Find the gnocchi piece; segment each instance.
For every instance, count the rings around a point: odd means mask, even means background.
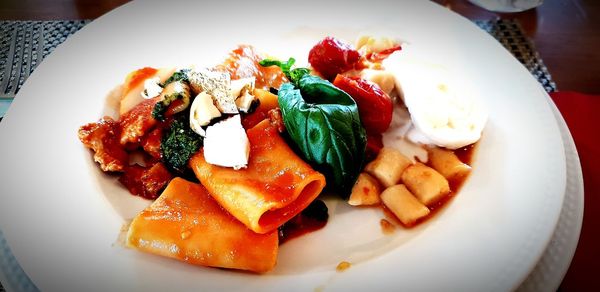
[[[426,216],[430,213],[430,210],[415,197],[402,183],[388,188],[381,193],[381,199],[384,205],[405,225],[410,226],[417,222],[420,219]]]
[[[379,180],[384,187],[389,187],[398,183],[399,182],[403,172],[411,163],[411,161],[397,150],[391,148],[384,147],[380,151],[377,157],[365,167],[365,171]]]
[[[402,181],[406,186],[421,202],[427,206],[434,204],[450,192],[449,184],[445,177],[438,172],[436,170],[421,163],[416,163],[416,164],[409,166],[402,175]]]
[[[450,180],[464,177],[464,176],[468,175],[471,170],[470,166],[462,162],[453,151],[441,148],[435,147],[429,147],[428,150],[430,162],[433,168],[443,175],[446,179]]]
[[[380,203],[380,197],[381,189],[380,185],[377,180],[368,174],[363,172],[359,176],[356,182],[353,187],[348,203],[353,206],[372,205]]]

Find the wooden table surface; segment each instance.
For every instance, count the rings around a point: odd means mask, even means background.
[[[532,40],[557,85],[558,91],[577,91],[590,94],[600,94],[600,0],[545,0],[543,5],[533,10],[512,14],[488,12],[471,4],[466,0],[433,0],[436,2],[472,20],[511,19],[519,20],[527,34]],[[0,20],[45,20],[68,19],[93,19],[127,2],[126,0],[1,0],[0,5]],[[560,291],[578,291],[584,288],[599,287],[594,277],[596,263],[599,259],[597,251],[599,247],[589,246],[582,234],[577,253],[561,286]],[[589,222],[584,221],[584,230],[591,227]],[[586,254],[593,250],[592,254]]]

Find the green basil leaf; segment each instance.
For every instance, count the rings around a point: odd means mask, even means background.
[[[292,70],[291,69],[289,76],[287,76],[289,80],[293,83],[297,85],[300,79],[306,75],[308,75],[310,72],[311,71],[307,68],[297,68]]]
[[[270,59],[264,59],[259,62],[260,65],[264,67],[277,66],[281,68],[283,72],[286,76],[293,84],[297,85],[298,81],[305,75],[307,75],[311,72],[308,68],[297,68],[292,70],[291,68],[295,62],[295,58],[289,58],[286,64],[278,60]]]
[[[174,72],[162,85],[163,88],[169,84],[176,81],[181,81],[188,82],[189,84],[189,79],[188,75],[191,70],[192,69],[181,69],[181,70]]]
[[[259,62],[260,65],[264,67],[276,66],[280,67],[285,75],[289,77],[289,75],[291,68],[295,62],[295,58],[289,58],[287,62],[285,63],[282,62],[278,60],[272,59],[264,59]]]
[[[318,170],[322,172],[335,189],[342,192],[344,198],[348,195],[363,165],[366,142],[366,134],[359,117],[357,105],[350,96],[327,81],[313,75],[303,75],[298,81],[297,87],[290,83],[283,84],[278,93],[278,99],[284,123],[290,137],[306,160]]]

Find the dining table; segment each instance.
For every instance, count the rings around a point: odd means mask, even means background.
[[[582,223],[577,246],[569,267],[559,287],[558,291],[600,291],[600,281],[596,280],[600,256],[600,232],[596,232],[600,222],[600,146],[598,142],[600,121],[600,38],[600,0],[545,0],[541,6],[521,12],[504,13],[485,10],[467,0],[432,0],[436,3],[468,19],[495,36],[540,82],[564,118],[575,143],[583,176],[584,202]],[[124,0],[1,0],[0,4],[0,21],[3,29],[12,28],[17,23],[33,22],[46,23],[69,23],[68,31],[54,40],[56,46],[89,22],[129,2]],[[26,80],[28,74],[10,88],[0,88],[0,118],[4,111],[10,111],[10,101],[19,98],[18,89]],[[0,53],[5,52],[3,58],[9,58],[12,52],[6,31],[2,31]],[[42,52],[34,64],[27,64],[33,71],[46,54],[52,53],[50,48]],[[0,76],[0,85],[7,84],[5,74]],[[6,61],[2,61],[0,71],[4,69]]]

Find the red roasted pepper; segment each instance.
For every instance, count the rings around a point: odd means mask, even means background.
[[[393,52],[402,50],[401,45],[397,45],[397,46],[392,47],[376,53],[377,52],[368,53],[366,57],[369,60],[373,62],[381,62],[392,54]]]
[[[333,83],[337,87],[349,94],[356,102],[358,107],[360,118],[368,134],[380,134],[387,130],[392,120],[393,108],[392,100],[378,85],[363,79],[356,77],[348,77],[338,74]]]

